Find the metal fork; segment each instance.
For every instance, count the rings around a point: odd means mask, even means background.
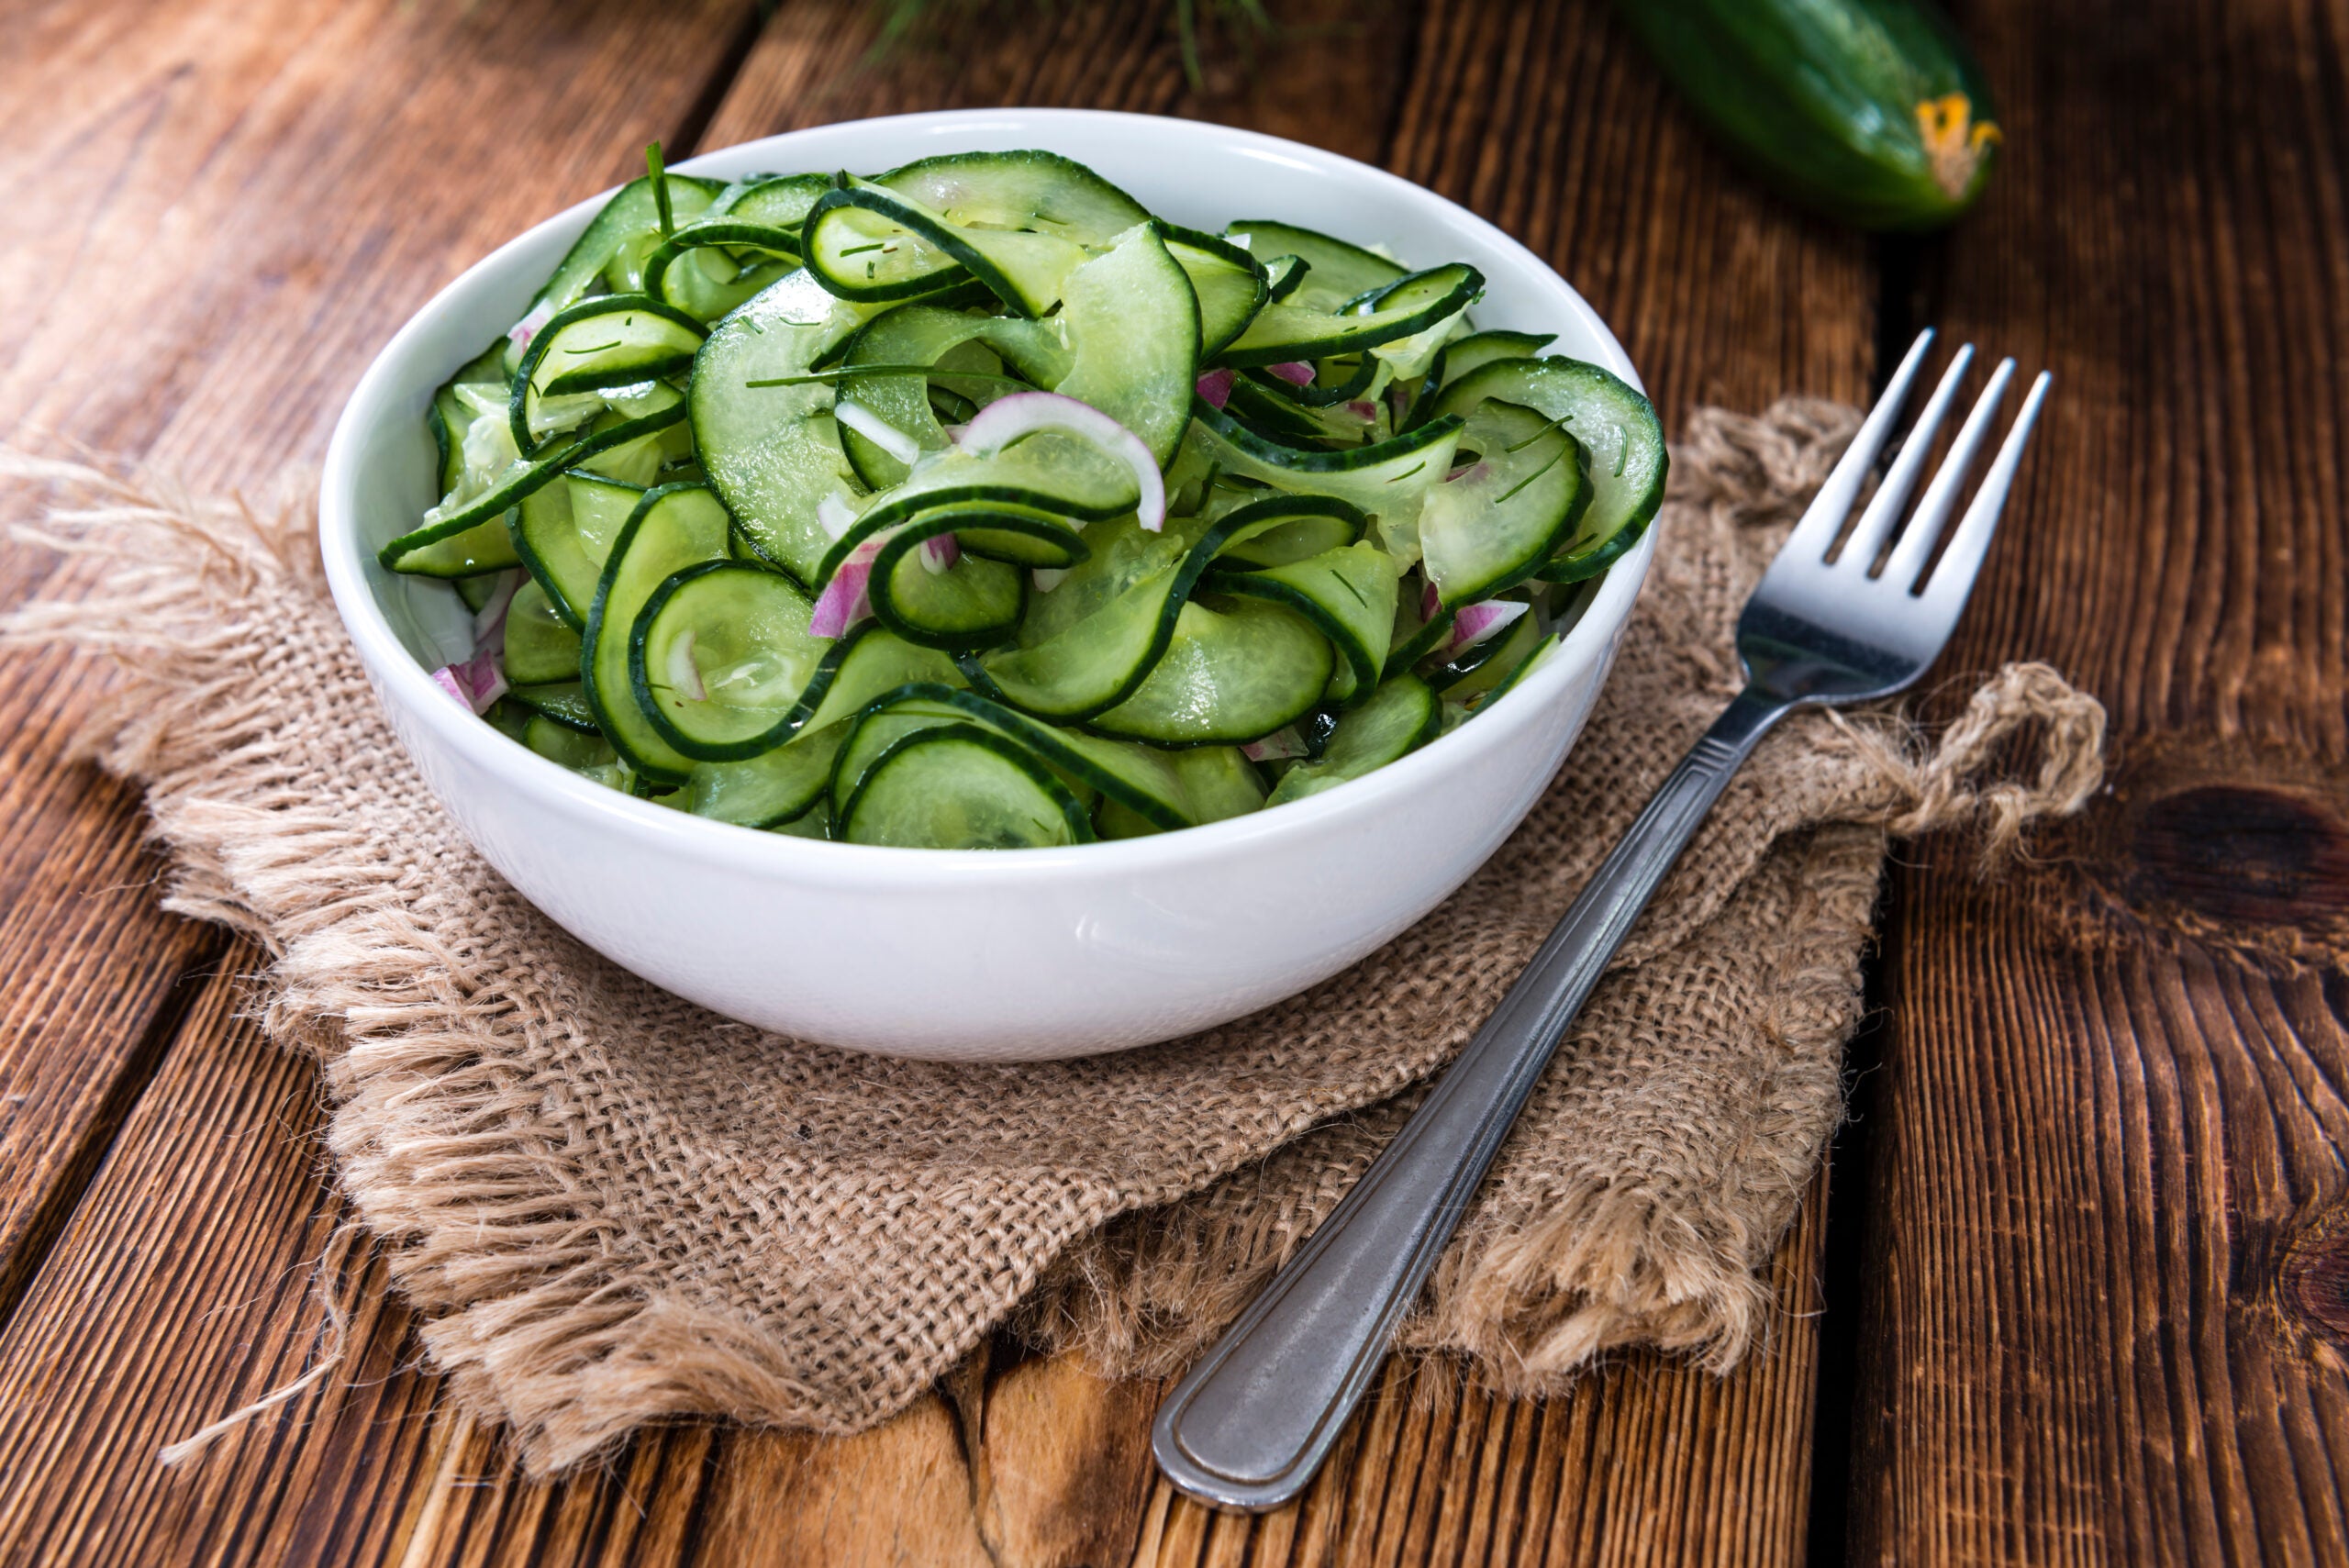
[[[1893,535],[1973,355],[1971,344],[1956,354],[1840,552],[1832,550],[1916,379],[1933,333],[1920,335],[1742,612],[1737,640],[1748,684],[1675,770],[1598,872],[1490,1018],[1375,1163],[1160,1409],[1152,1435],[1156,1460],[1177,1488],[1222,1507],[1259,1510],[1286,1503],[1308,1484],[1374,1377],[1399,1319],[1412,1303],[1581,1004],[1730,778],[1776,721],[1798,707],[1879,699],[1912,684],[1944,647],[1980,569],[2051,380],[2040,373],[1930,579],[1917,584],[2015,373],[2010,358],[1998,366],[1897,541]],[[1893,545],[1881,573],[1870,570],[1888,541]]]

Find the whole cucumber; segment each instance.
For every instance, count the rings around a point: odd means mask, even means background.
[[[1618,7],[1667,75],[1737,157],[1798,202],[1841,221],[1869,230],[1918,231],[1946,225],[1983,192],[2002,137],[1981,69],[1945,16],[1928,0],[1618,0]]]

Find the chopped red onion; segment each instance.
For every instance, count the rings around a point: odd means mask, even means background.
[[[1421,599],[1420,618],[1423,624],[1433,619],[1441,610],[1441,593],[1433,583],[1430,582],[1425,585]]]
[[[1438,660],[1448,660],[1499,634],[1525,614],[1531,607],[1524,602],[1508,600],[1488,600],[1467,606],[1456,612],[1452,631],[1433,653]]]
[[[888,534],[885,533],[860,541],[823,587],[813,607],[809,633],[817,638],[836,639],[873,614],[869,593],[872,562]]]
[[[1143,529],[1155,532],[1162,528],[1167,509],[1163,480],[1154,458],[1142,439],[1110,416],[1077,399],[1054,393],[1025,392],[1004,396],[982,408],[963,428],[957,445],[976,456],[990,456],[1025,436],[1049,430],[1077,436],[1126,462],[1132,471],[1139,490],[1138,522]]]
[[[1266,366],[1268,373],[1296,386],[1308,385],[1314,381],[1316,373],[1312,364],[1303,361],[1287,361]]]
[[[942,574],[955,564],[960,555],[959,542],[952,533],[942,533],[923,540],[920,550],[921,565],[934,574]]]
[[[432,673],[434,683],[476,715],[484,714],[509,687],[495,655],[484,652],[464,662],[442,667]]]
[[[1307,757],[1310,752],[1305,739],[1293,725],[1241,746],[1241,754],[1252,761],[1260,762]]]
[[[510,328],[507,336],[518,350],[526,350],[534,337],[557,313],[551,301],[540,301]]]
[[[1447,474],[1444,483],[1454,483],[1484,477],[1491,472],[1491,465],[1488,461],[1480,461],[1459,468]]]
[[[1236,373],[1230,368],[1218,368],[1202,373],[1197,380],[1196,390],[1199,397],[1217,409],[1223,409],[1228,402]]]
[[[1349,402],[1346,406],[1348,411],[1366,423],[1375,420],[1380,407],[1374,400],[1359,399]]]

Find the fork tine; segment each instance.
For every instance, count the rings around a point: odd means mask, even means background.
[[[2014,373],[2015,361],[2004,358],[1994,371],[1893,550],[1880,580],[1905,592],[1913,586],[1954,505]]]
[[[1837,564],[1867,573],[1895,528],[1931,453],[1933,439],[1970,364],[1975,348],[1969,343],[1959,350],[1906,438],[1900,450],[1844,545]]]
[[[1902,407],[1934,332],[1930,327],[1920,333],[1887,383],[1883,395],[1865,420],[1779,553],[1787,561],[1822,560],[1839,533]]]
[[[2034,379],[2021,409],[1923,593],[1925,602],[1945,611],[1953,620],[1962,606],[1983,562],[2043,403],[2052,383],[2052,374],[2043,371]]]

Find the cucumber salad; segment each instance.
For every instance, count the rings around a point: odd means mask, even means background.
[[[1634,543],[1660,505],[1667,454],[1648,401],[1603,368],[1544,352],[1549,337],[1471,325],[1484,279],[1462,261],[1413,271],[1382,251],[1275,219],[1239,220],[1212,234],[1165,222],[1085,166],[1044,150],[940,155],[876,175],[791,174],[720,183],[662,171],[655,146],[646,176],[623,187],[590,223],[518,324],[437,392],[429,412],[443,498],[380,554],[391,570],[451,580],[473,613],[474,654],[434,674],[450,695],[544,757],[618,789],[722,821],[803,836],[930,849],[1047,846],[1173,830],[1297,800],[1390,763],[1495,703],[1553,648],[1585,584]]]

